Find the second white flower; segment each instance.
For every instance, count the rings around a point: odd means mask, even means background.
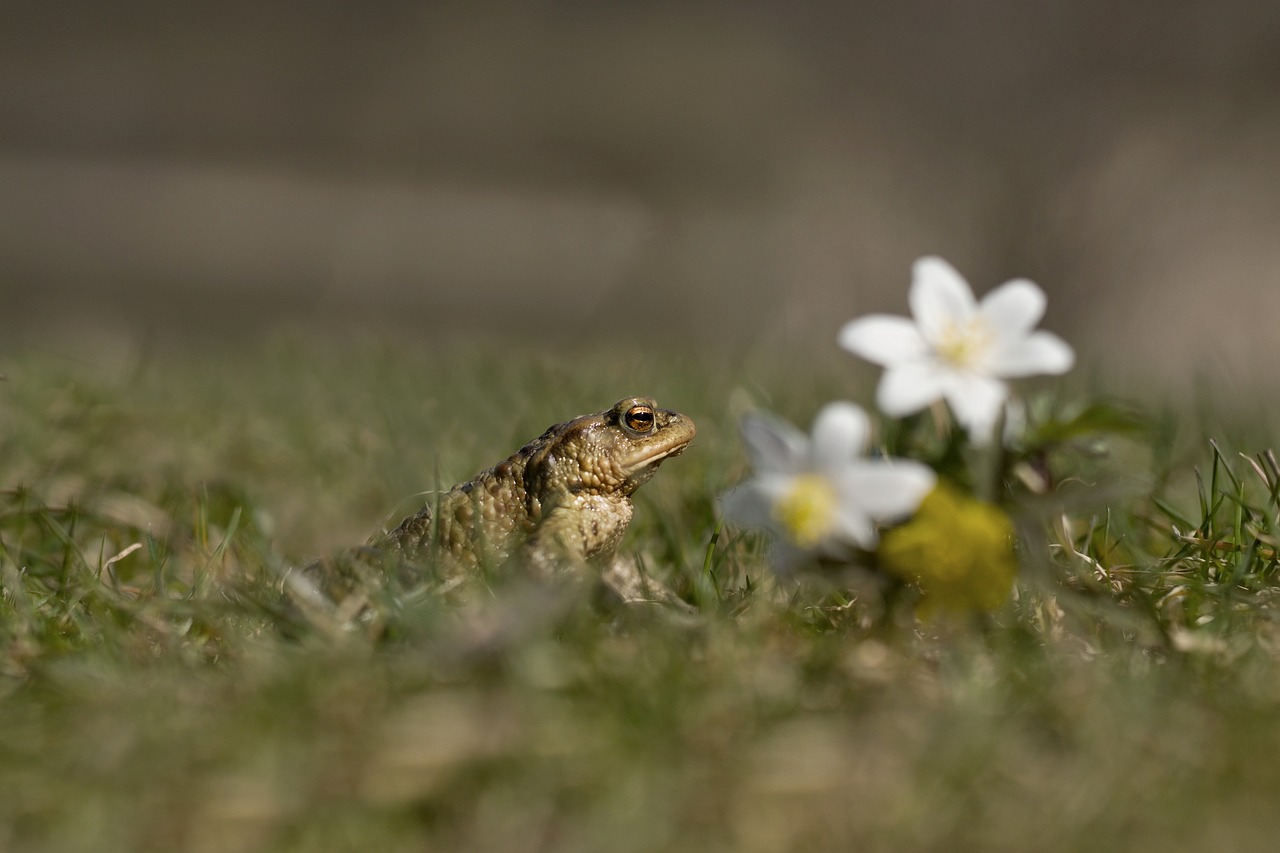
[[[920,462],[902,459],[872,459],[864,456],[870,436],[870,422],[865,412],[853,403],[837,402],[826,405],[816,417],[811,438],[785,421],[763,414],[751,414],[742,420],[742,434],[755,476],[723,497],[722,507],[728,521],[768,529],[778,535],[782,551],[774,555],[784,565],[807,553],[841,555],[848,544],[872,549],[878,540],[877,523],[898,520],[912,513],[935,484],[935,473]]]

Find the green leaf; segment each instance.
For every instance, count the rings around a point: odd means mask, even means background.
[[[1028,438],[1028,444],[1033,447],[1057,444],[1080,437],[1102,433],[1117,435],[1140,436],[1150,431],[1152,425],[1144,416],[1135,410],[1119,404],[1102,402],[1090,404],[1069,417],[1053,417],[1035,427]]]

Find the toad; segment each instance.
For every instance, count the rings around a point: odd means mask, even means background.
[[[653,476],[663,461],[684,451],[697,432],[692,419],[677,412],[658,408],[652,398],[626,397],[603,412],[585,415],[551,427],[505,460],[457,486],[369,543],[377,550],[398,555],[405,562],[436,565],[444,578],[478,574],[483,577],[514,570],[547,579],[588,566],[602,573],[611,568],[618,546],[633,516],[632,494]],[[615,578],[610,586],[635,586]]]

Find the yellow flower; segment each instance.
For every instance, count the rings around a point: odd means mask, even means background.
[[[924,500],[912,521],[884,534],[878,552],[882,565],[890,572],[917,585],[924,594],[919,611],[927,618],[941,610],[956,612],[996,609],[1008,598],[1019,566],[1013,550],[1014,532],[1010,517],[996,506],[980,501],[940,483]]]

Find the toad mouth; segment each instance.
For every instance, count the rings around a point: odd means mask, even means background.
[[[655,465],[668,458],[681,454],[688,446],[690,442],[686,441],[672,446],[649,449],[629,458],[627,462],[627,469],[634,471]]]

